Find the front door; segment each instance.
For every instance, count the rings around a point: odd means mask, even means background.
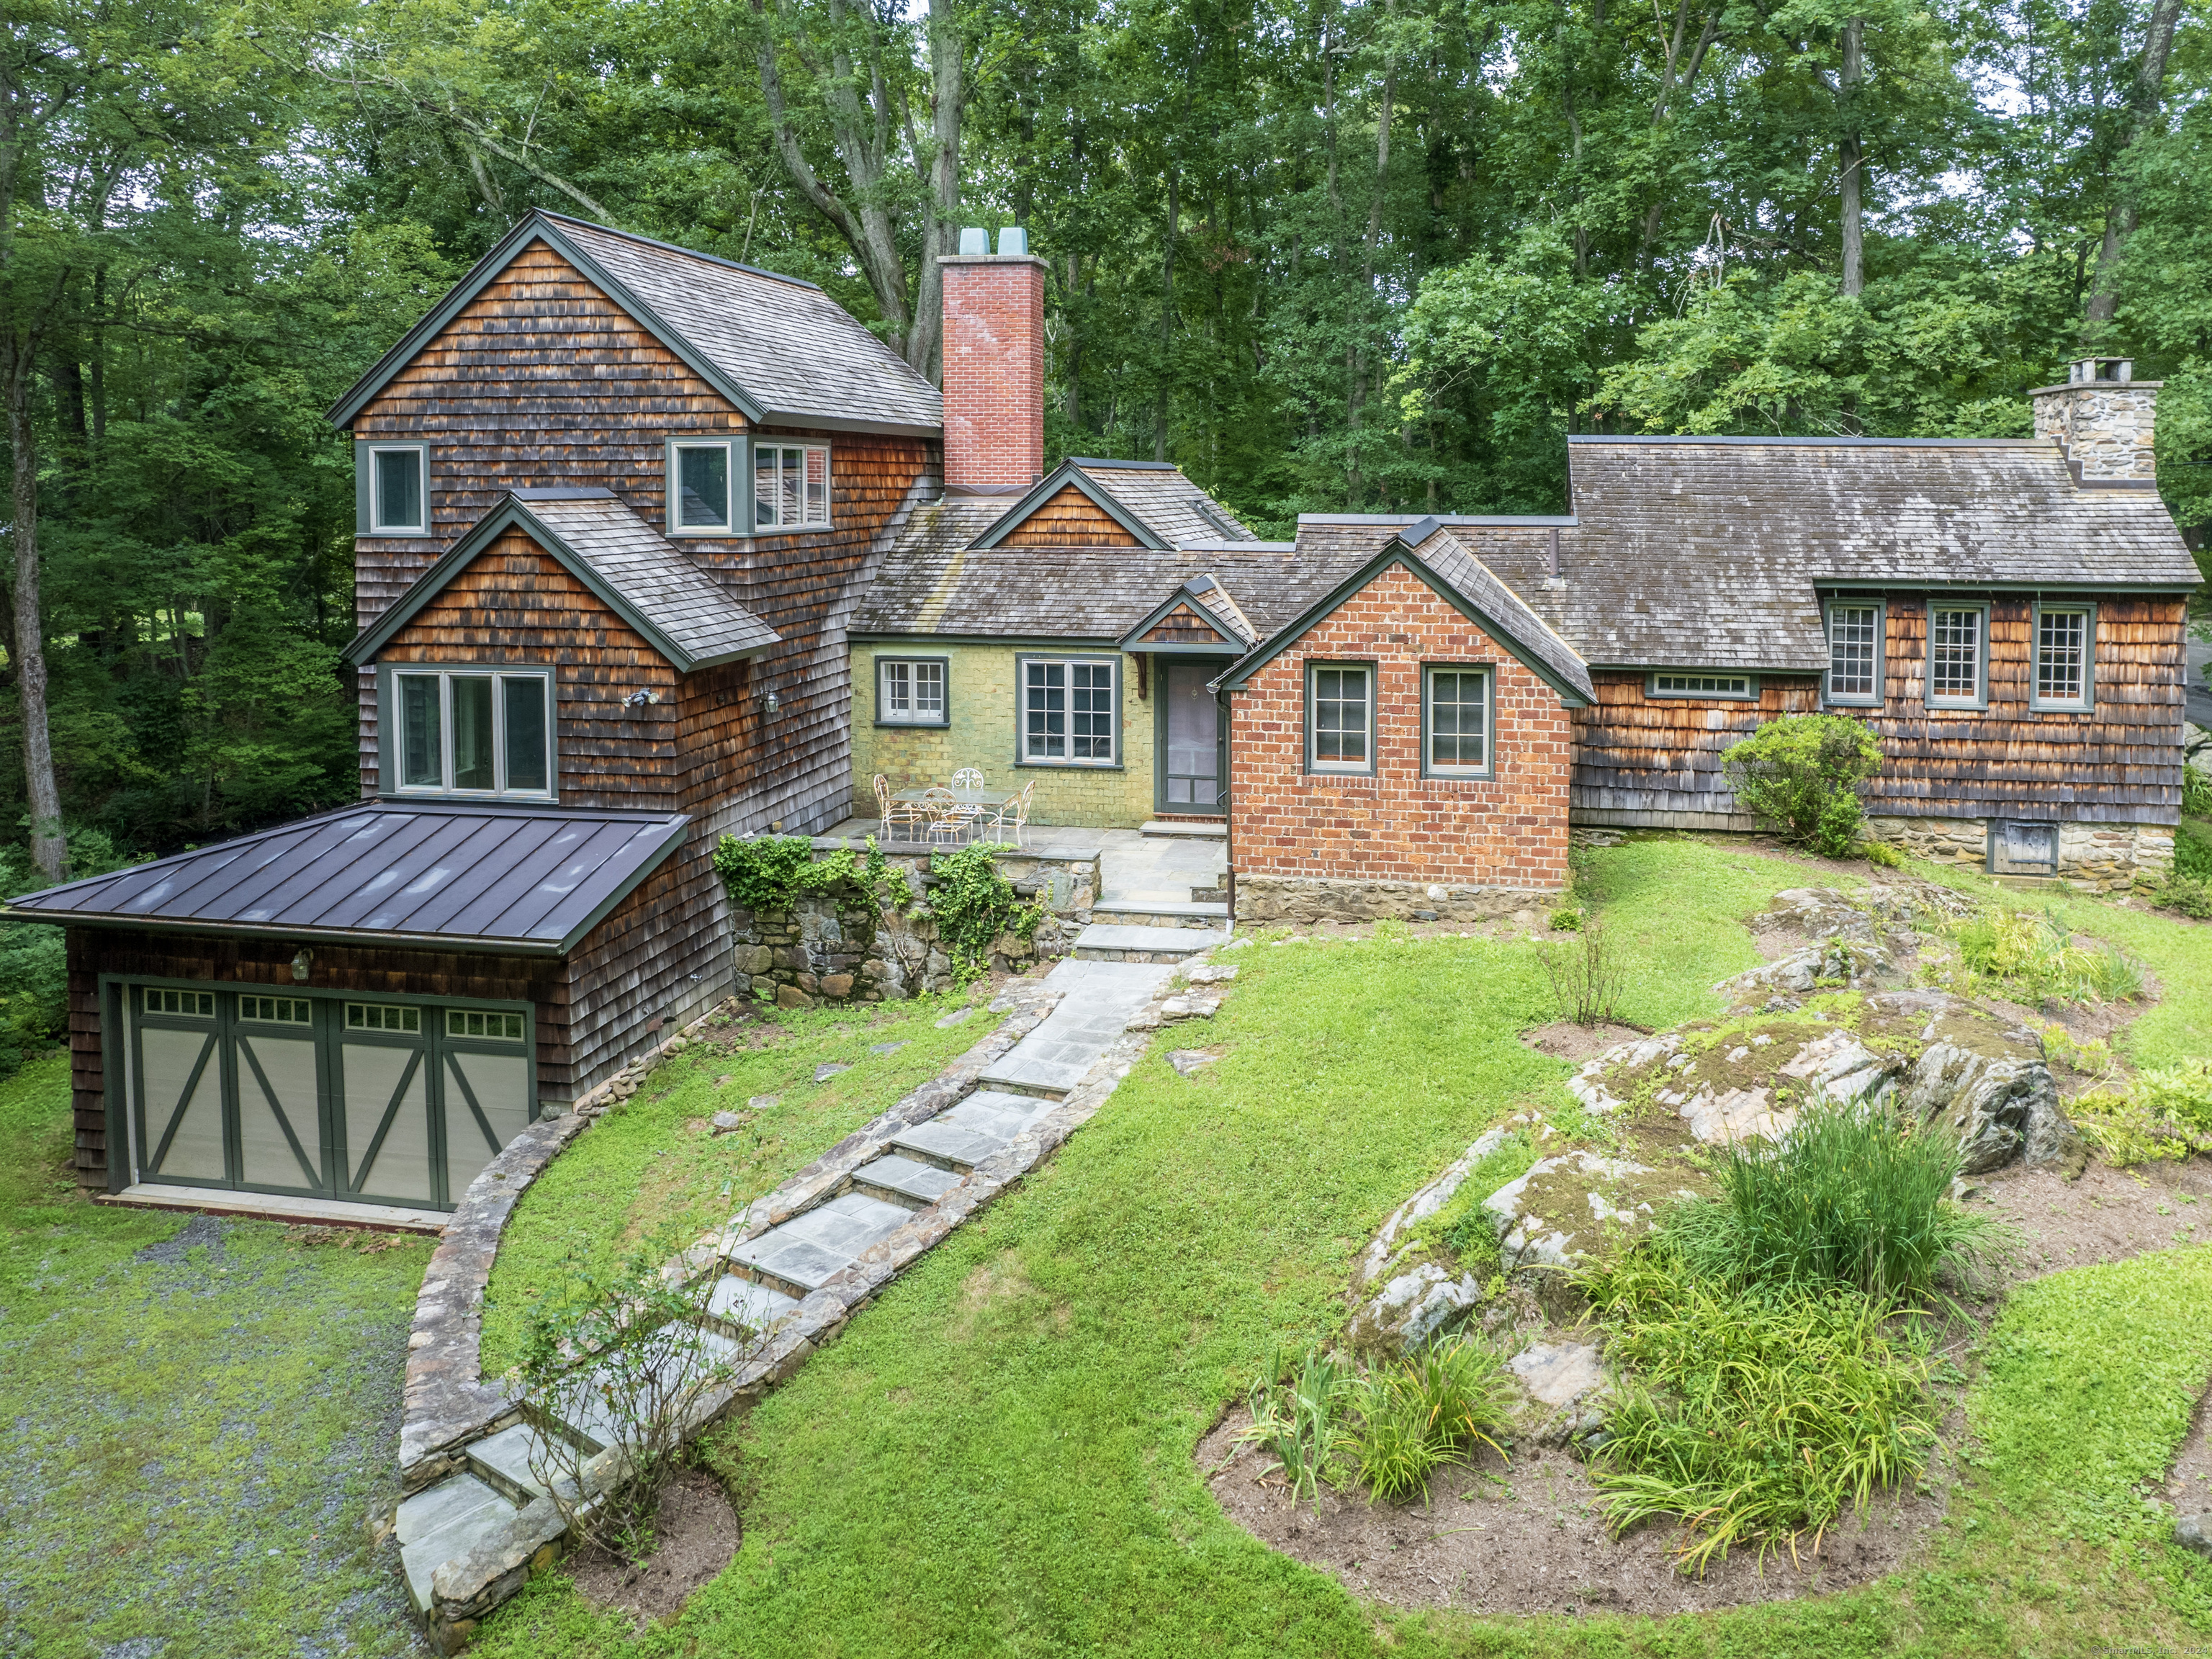
[[[1207,684],[1222,672],[1227,659],[1168,659],[1164,660],[1158,677],[1161,703],[1159,787],[1156,808],[1164,815],[1220,816],[1226,811],[1226,749],[1224,723],[1218,697]]]

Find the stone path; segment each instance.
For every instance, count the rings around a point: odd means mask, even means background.
[[[924,1088],[738,1218],[684,1258],[694,1274],[718,1275],[702,1321],[684,1333],[733,1368],[729,1382],[703,1390],[685,1413],[691,1431],[790,1375],[828,1334],[904,1267],[1048,1153],[1109,1094],[1127,1066],[1101,1064],[1127,1031],[1159,1024],[1157,1007],[1187,950],[1165,961],[1065,960],[1025,993],[1052,1006],[1003,1054],[990,1039],[947,1075]],[[605,1462],[584,1468],[613,1469],[613,1433],[586,1373],[539,1421],[489,1419],[486,1431],[416,1466],[428,1481],[399,1504],[396,1528],[410,1599],[441,1651],[457,1651],[481,1618],[556,1556],[566,1525],[542,1478],[549,1434]]]

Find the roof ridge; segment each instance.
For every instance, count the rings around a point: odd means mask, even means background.
[[[1587,665],[1589,659],[1560,634],[1543,615],[1508,580],[1491,565],[1450,533],[1449,528],[1440,526],[1433,534],[1442,534],[1462,556],[1479,566],[1527,611],[1529,616],[1564,649]]]

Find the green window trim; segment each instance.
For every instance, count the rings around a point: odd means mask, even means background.
[[[1119,770],[1123,769],[1123,658],[1118,653],[1018,653],[1016,659],[1013,763],[1018,767],[1083,771]],[[1078,708],[1076,700],[1092,701],[1097,693],[1094,671],[1103,666],[1109,672],[1106,704],[1108,753],[1103,758],[1031,754],[1032,735],[1048,744],[1055,734],[1065,745],[1097,742],[1097,731],[1079,732],[1078,726],[1095,720],[1100,711],[1095,707]],[[1032,732],[1032,667],[1046,672],[1048,681],[1035,689],[1045,693],[1036,711],[1042,719],[1037,732]],[[1055,665],[1063,668],[1058,688],[1061,701],[1057,710],[1051,707],[1049,671]],[[1061,715],[1061,729],[1057,734],[1050,731],[1051,715]],[[1079,675],[1079,669],[1094,670],[1092,674]]]
[[[1307,660],[1304,665],[1304,767],[1308,775],[1328,777],[1375,776],[1378,739],[1376,702],[1380,672],[1376,660]],[[1343,724],[1347,708],[1356,704],[1361,708],[1364,759],[1357,763],[1341,758],[1344,735],[1354,729]],[[1328,729],[1337,740],[1334,746],[1323,742],[1322,720],[1334,708],[1334,722]],[[1355,673],[1364,677],[1354,697],[1352,684],[1342,677]],[[1340,750],[1337,757],[1323,757],[1319,750],[1331,745]]]
[[[377,728],[380,795],[392,799],[492,802],[557,803],[559,796],[558,689],[555,668],[537,663],[428,661],[377,664]],[[490,759],[494,783],[489,789],[457,784],[453,680],[489,680]],[[434,738],[438,746],[439,782],[411,784],[404,781],[400,678],[434,678],[437,682]],[[530,746],[527,732],[515,732],[514,718],[531,712],[526,684],[534,679],[541,690],[535,704],[542,743]],[[543,787],[511,783],[519,754],[525,762],[542,757]]]
[[[1930,594],[1927,602],[1923,647],[1924,706],[1932,710],[1981,711],[1989,708],[1990,623],[1991,607],[1986,599],[1951,599]],[[1939,623],[1939,618],[1955,618],[1970,616],[1975,617],[1972,647],[1976,687],[1973,696],[1937,691],[1937,672],[1947,657],[1955,665],[1962,643],[1954,638],[1938,639],[1939,627],[1950,635],[1958,629],[1956,620]]]
[[[1829,706],[1853,708],[1880,708],[1885,701],[1887,605],[1879,596],[1837,595],[1823,602],[1824,634],[1830,653],[1830,665],[1822,676],[1823,702]],[[1847,649],[1864,643],[1871,653],[1868,659],[1869,691],[1841,693],[1836,690],[1838,639],[1837,611],[1852,612],[1854,620],[1844,625],[1852,628],[1855,637],[1861,624],[1855,620],[1858,613],[1871,613],[1870,638],[1862,641],[1856,637],[1844,641]]]
[[[2031,607],[2029,637],[2029,707],[2033,712],[2087,713],[2094,711],[2097,632],[2096,605],[2091,601],[2038,600]],[[2078,671],[2080,694],[2075,697],[2051,697],[2045,696],[2045,618],[2073,616],[2081,617]],[[2063,651],[2063,641],[2051,641]]]
[[[1439,781],[1488,781],[1496,777],[1496,699],[1497,677],[1494,664],[1424,664],[1422,671],[1421,776]],[[1448,708],[1455,702],[1462,712],[1468,705],[1463,681],[1468,678],[1480,681],[1480,732],[1439,733],[1437,727],[1436,684],[1439,677],[1460,677],[1459,696],[1447,701]],[[1455,738],[1462,755],[1469,735],[1478,738],[1482,758],[1480,765],[1437,760],[1439,743]]]
[[[871,672],[874,680],[874,726],[892,729],[945,729],[951,725],[951,673],[948,656],[887,652],[874,657]],[[907,669],[906,686],[909,704],[927,702],[928,671],[934,669],[936,714],[902,714],[895,712],[896,699],[891,682],[900,677],[886,670]]]
[[[1649,697],[1698,700],[1757,701],[1759,695],[1759,676],[1741,672],[1692,669],[1652,670],[1647,676],[1645,690]]]
[[[429,445],[425,441],[356,438],[354,442],[356,490],[356,536],[376,538],[422,538],[430,534]],[[382,456],[410,453],[416,458],[415,479],[416,517],[411,524],[386,521],[380,512]]]

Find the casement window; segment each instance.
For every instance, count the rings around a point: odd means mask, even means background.
[[[1826,680],[1826,700],[1832,704],[1875,706],[1883,702],[1884,606],[1879,599],[1838,599],[1828,601],[1825,611],[1831,661]]]
[[[1019,760],[1024,764],[1110,766],[1117,763],[1119,659],[1020,658]]]
[[[943,726],[949,724],[947,695],[947,660],[940,658],[878,658],[877,662],[877,723],[880,725]]]
[[[828,447],[757,444],[754,448],[754,501],[756,529],[780,529],[826,526],[830,523],[830,453]]]
[[[549,799],[553,795],[551,675],[545,671],[392,669],[384,711],[391,728],[392,787],[398,792]]]
[[[1652,672],[1647,683],[1647,694],[1656,697],[1686,697],[1706,699],[1750,700],[1757,697],[1757,678],[1749,675],[1670,671]]]
[[[1986,708],[1988,607],[1981,604],[1965,605],[1937,599],[1930,602],[1929,611],[1927,701],[1932,708]]]
[[[356,444],[357,492],[357,534],[377,536],[422,536],[429,533],[427,482],[428,446],[417,442],[382,443],[370,441]]]
[[[725,536],[743,532],[737,488],[739,482],[736,441],[729,439],[696,440],[677,439],[669,442],[666,474],[668,534],[673,537]]]
[[[1492,674],[1487,667],[1431,667],[1425,669],[1424,772],[1430,776],[1448,777],[1488,776],[1492,769]]]
[[[2034,656],[2031,706],[2037,710],[2084,711],[2093,707],[2095,629],[2094,608],[2087,604],[2038,604],[2034,608],[2032,627]]]
[[[1370,774],[1374,771],[1374,665],[1311,663],[1307,665],[1308,765],[1311,773]]]

